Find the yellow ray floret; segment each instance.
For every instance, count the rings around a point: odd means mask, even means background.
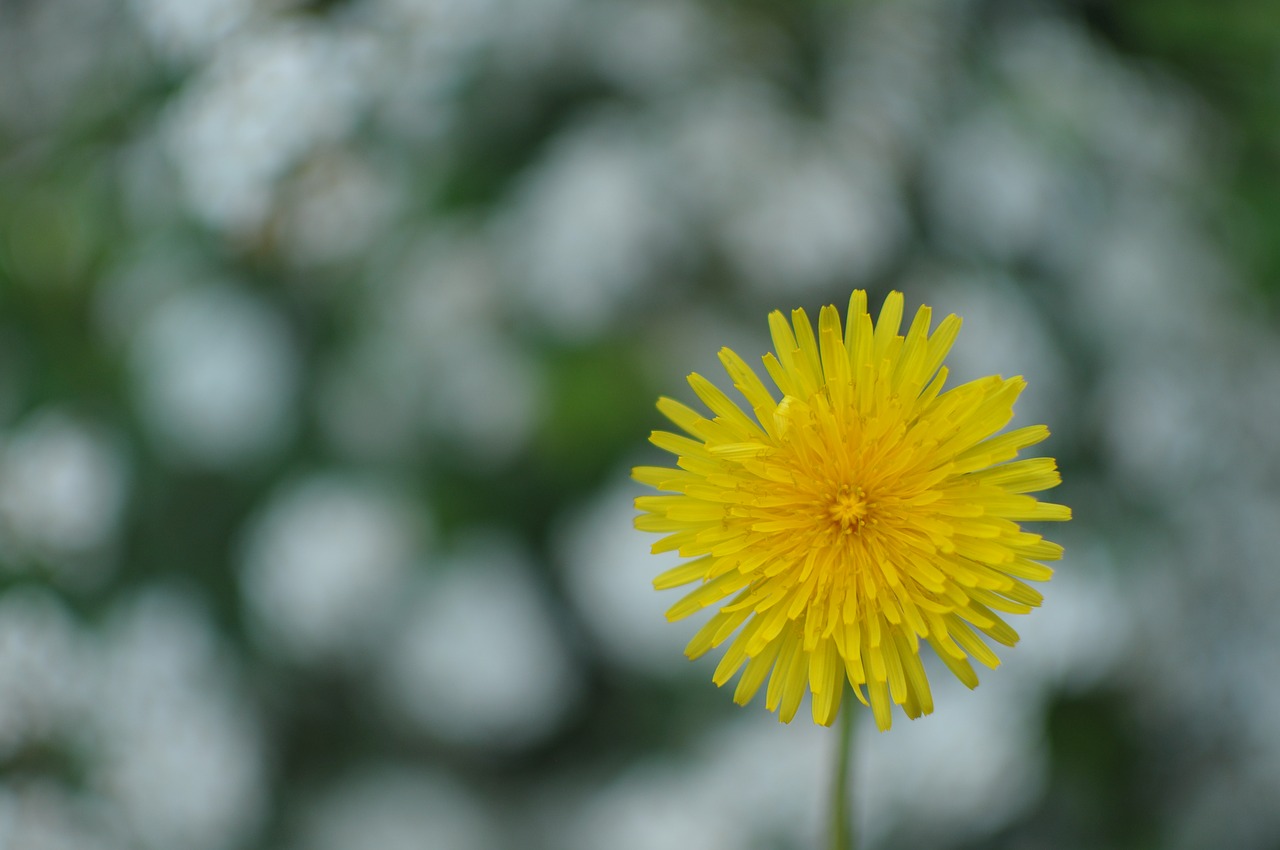
[[[846,679],[882,729],[890,728],[892,704],[913,718],[932,712],[933,702],[920,653],[926,642],[954,675],[971,688],[979,683],[970,661],[994,668],[1000,662],[986,640],[1011,647],[1019,637],[1000,615],[1026,613],[1041,603],[1041,594],[1024,581],[1045,581],[1053,571],[1042,562],[1060,559],[1062,547],[1020,527],[1019,522],[1070,520],[1070,508],[1031,497],[1061,482],[1052,458],[1017,459],[1019,453],[1049,436],[1042,424],[1006,431],[1024,379],[988,377],[946,390],[945,358],[961,325],[953,314],[931,331],[931,310],[923,306],[902,335],[903,294],[890,293],[873,323],[863,291],[854,291],[843,328],[836,307],[823,307],[816,331],[803,310],[768,317],[775,351],[762,359],[777,394],[736,353],[724,348],[719,356],[746,409],[705,378],[693,373],[688,382],[711,418],[673,399],[661,398],[658,409],[684,433],[653,432],[652,443],[677,456],[676,467],[638,467],[633,477],[665,494],[637,498],[637,528],[662,534],[653,552],[676,551],[688,560],[655,579],[657,589],[698,585],[667,612],[672,621],[714,605],[719,608],[686,647],[691,658],[728,643],[712,679],[720,686],[739,674],[734,700],[744,705],[766,685],[766,705],[788,723],[808,690],[815,722],[830,726],[839,712]]]

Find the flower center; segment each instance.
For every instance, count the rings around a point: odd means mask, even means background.
[[[840,524],[841,532],[845,534],[859,532],[869,509],[864,490],[860,487],[844,485],[838,491],[829,507],[829,512],[833,520]]]

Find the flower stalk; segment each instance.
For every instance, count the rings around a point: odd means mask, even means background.
[[[828,850],[854,850],[855,846],[851,774],[854,751],[856,747],[855,720],[856,711],[846,710],[840,714],[840,729],[834,775],[832,779],[832,794],[830,802],[830,814]]]

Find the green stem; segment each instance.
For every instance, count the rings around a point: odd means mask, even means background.
[[[839,750],[836,761],[836,770],[832,786],[829,850],[855,850],[850,780],[850,765],[855,742],[854,729],[854,707],[850,698],[840,709],[840,725]]]

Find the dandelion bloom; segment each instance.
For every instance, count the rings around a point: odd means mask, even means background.
[[[951,314],[930,334],[931,310],[922,306],[903,337],[903,294],[890,292],[874,325],[867,311],[865,291],[854,291],[844,331],[835,306],[822,308],[816,335],[803,309],[793,311],[791,325],[778,310],[768,317],[776,352],[762,359],[780,400],[738,355],[725,347],[719,357],[753,417],[698,373],[687,379],[713,419],[667,397],[658,401],[660,411],[690,436],[654,431],[650,441],[677,456],[677,468],[637,467],[633,478],[666,493],[636,499],[638,529],[665,534],[652,551],[676,551],[690,559],[654,580],[656,589],[698,584],[666,613],[673,622],[713,604],[720,608],[687,644],[690,659],[731,641],[712,678],[721,686],[742,669],[733,699],[745,705],[768,679],[766,703],[786,723],[792,719],[807,688],[815,722],[830,726],[838,714],[846,677],[861,703],[870,705],[881,730],[891,725],[891,702],[913,718],[932,712],[933,702],[920,652],[923,640],[968,688],[979,684],[969,659],[994,668],[1000,660],[980,635],[1011,647],[1019,637],[1000,615],[1026,613],[1043,599],[1025,580],[1045,581],[1053,571],[1041,562],[1060,559],[1062,547],[1019,527],[1019,521],[1068,520],[1070,509],[1026,495],[1056,486],[1061,480],[1053,458],[1015,459],[1018,452],[1047,438],[1049,429],[1038,424],[1001,433],[1026,382],[1021,378],[986,377],[943,392],[948,369],[942,365],[961,323]]]

